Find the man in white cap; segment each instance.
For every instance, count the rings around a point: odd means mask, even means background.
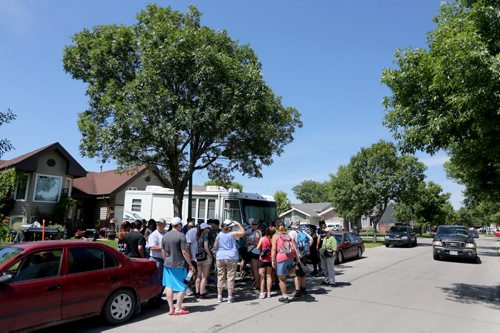
[[[182,220],[178,217],[174,217],[171,222],[172,230],[165,235],[162,240],[162,246],[164,262],[163,284],[166,288],[167,297],[167,301],[169,305],[169,315],[184,315],[190,313],[186,310],[182,309],[182,304],[187,288],[187,284],[186,279],[191,277],[195,270],[191,262],[191,256],[185,235],[181,232],[182,228]],[[173,300],[174,291],[178,293],[176,306],[174,309]],[[190,275],[186,269],[186,265],[189,265]]]
[[[164,262],[162,250],[162,240],[167,231],[165,230],[166,222],[165,218],[159,218],[156,222],[156,230],[149,236],[148,240],[150,252],[150,256],[155,262],[157,266],[159,273],[160,283],[163,284],[163,278]],[[153,302],[164,303],[164,300],[161,298],[165,289],[163,287],[160,294],[155,298]]]

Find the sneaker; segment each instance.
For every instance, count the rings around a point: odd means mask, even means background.
[[[223,302],[223,298],[222,295],[218,295],[217,301],[218,303],[222,303]]]
[[[290,302],[289,298],[281,297],[280,299],[279,297],[279,302],[285,303],[286,304]]]
[[[194,294],[189,288],[186,292],[186,296],[193,296]]]
[[[264,293],[260,293],[259,295],[259,299],[264,299],[266,296],[266,294]]]
[[[329,283],[328,285],[331,287],[335,287],[336,284],[334,283]]]
[[[320,285],[324,286],[328,286],[330,284],[328,282],[324,281],[320,283],[322,284]]]
[[[297,290],[295,290],[291,295],[290,299],[291,298],[292,299],[296,298],[300,298],[304,296],[302,295],[301,291]]]
[[[234,303],[234,297],[230,296],[229,298],[228,296],[228,301],[226,302],[230,303]]]
[[[271,298],[272,297],[271,293],[268,292],[267,294],[267,298]]]

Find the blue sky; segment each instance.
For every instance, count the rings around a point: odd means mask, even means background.
[[[391,92],[380,83],[382,68],[391,67],[395,49],[409,47],[426,47],[426,33],[434,28],[432,19],[438,12],[440,0],[384,0],[333,1],[267,0],[239,1],[234,0],[176,1],[108,0],[1,0],[0,5],[0,110],[12,109],[17,116],[16,120],[0,127],[0,138],[8,138],[16,149],[3,155],[1,159],[9,159],[54,142],[59,142],[89,171],[99,171],[98,161],[81,157],[79,151],[80,134],[77,127],[78,114],[87,108],[85,86],[64,72],[62,65],[63,47],[71,43],[70,37],[83,29],[102,24],[133,24],[137,13],[151,1],[186,12],[189,4],[195,4],[203,12],[202,23],[216,29],[226,29],[232,38],[252,46],[263,65],[264,77],[276,94],[282,96],[284,105],[296,107],[301,113],[304,127],[296,132],[295,139],[282,156],[276,157],[273,165],[263,169],[263,179],[243,177],[235,173],[235,180],[244,185],[244,191],[274,194],[278,189],[287,192],[292,202],[296,201],[291,188],[304,180],[324,181],[362,147],[366,147],[382,139],[392,140],[391,133],[381,124],[384,113],[382,99]],[[461,205],[463,187],[446,178],[442,165],[447,159],[445,152],[434,156],[416,155],[428,166],[427,179],[439,183],[446,192],[452,193],[452,203],[456,209]],[[201,185],[207,178],[206,171],[195,175],[195,182]],[[114,169],[114,164],[106,164],[104,170]]]

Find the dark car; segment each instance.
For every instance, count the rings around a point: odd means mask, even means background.
[[[469,259],[475,262],[479,261],[478,260],[476,249],[476,245],[474,239],[470,234],[467,228],[462,226],[454,226],[442,225],[444,226],[439,226],[433,240],[433,256],[434,260],[439,260],[445,258],[462,258]]]
[[[144,259],[131,259],[108,246],[97,242],[81,241],[47,241],[43,242],[22,243],[0,247],[0,326],[4,332],[23,330],[31,330],[102,314],[111,325],[125,323],[142,304],[160,293],[161,288],[155,262]]]
[[[333,235],[337,242],[338,250],[336,260],[335,262],[338,264],[342,264],[346,259],[357,258],[361,258],[365,248],[363,240],[359,236],[352,232],[334,232]]]
[[[384,242],[386,247],[389,247],[390,245],[405,246],[409,247],[413,246],[417,246],[417,237],[412,227],[403,225],[396,225],[391,227],[389,231],[386,233]]]

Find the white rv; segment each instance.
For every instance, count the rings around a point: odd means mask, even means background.
[[[228,219],[236,220],[245,224],[248,223],[248,218],[260,219],[268,225],[277,218],[277,213],[276,202],[272,196],[241,192],[235,189],[228,190],[222,187],[216,186],[208,186],[198,187],[192,192],[191,213],[192,217],[199,223],[212,219],[217,219],[221,221]],[[157,186],[147,186],[145,190],[127,190],[125,194],[124,207],[125,215],[138,215],[145,219],[157,219],[161,217],[168,221],[174,217],[174,213],[173,200],[174,190]],[[186,190],[184,194],[182,213],[184,221],[188,214],[188,191]]]

